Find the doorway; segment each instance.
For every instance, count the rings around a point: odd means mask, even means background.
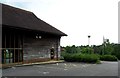
[[[54,49],[55,48],[51,48],[50,51],[51,56],[51,60],[54,59],[55,54]]]

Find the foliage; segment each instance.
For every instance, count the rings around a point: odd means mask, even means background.
[[[97,55],[93,54],[80,54],[78,53],[74,54],[70,54],[68,53],[64,55],[64,60],[70,62],[81,62],[94,63],[98,63],[99,61],[99,57]]]
[[[112,53],[112,55],[115,55],[120,61],[120,44],[116,44],[113,46],[114,50]]]
[[[63,52],[68,53],[84,53],[93,54],[94,52],[93,48],[92,48],[88,46],[84,46],[78,47],[80,46],[76,47],[75,45],[71,46],[67,46],[65,47],[65,51]]]
[[[95,54],[98,54],[102,55],[102,47],[100,46],[93,45],[93,49]]]
[[[116,56],[112,55],[101,55],[100,58],[100,60],[105,61],[117,61],[118,60]]]
[[[93,54],[94,52],[92,48],[90,47],[83,47],[85,48],[81,48],[81,53]]]
[[[69,46],[65,47],[66,54],[67,53],[77,53],[78,51],[76,47],[75,46],[74,44],[73,46]]]
[[[120,44],[116,44],[110,43],[112,44],[108,43],[104,46],[103,44],[98,46],[93,45],[95,46],[93,46],[94,52],[95,54],[104,55],[113,55],[117,57],[119,60],[120,58]]]
[[[112,61],[116,61],[118,57],[119,60],[120,58],[120,44],[118,44],[110,43],[109,41],[105,43],[104,43],[101,45],[95,46],[97,45],[89,46],[74,46],[76,45],[64,47],[64,50],[61,55],[63,60],[64,58],[66,61],[70,61],[85,62],[90,62],[94,61],[97,57],[101,59],[99,60]],[[93,57],[90,57],[91,56]]]
[[[108,43],[109,44],[105,44],[107,45],[103,48],[105,48],[104,54],[106,54],[111,55],[114,49],[112,44]]]

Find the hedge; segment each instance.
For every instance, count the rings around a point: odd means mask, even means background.
[[[118,59],[116,56],[112,55],[101,55],[100,58],[100,60],[105,61],[117,61]]]
[[[99,58],[97,55],[93,54],[65,54],[64,56],[64,60],[70,62],[83,62],[92,63],[96,63],[100,62],[99,59]]]

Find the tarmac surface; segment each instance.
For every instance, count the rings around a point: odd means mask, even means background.
[[[43,64],[39,65],[40,64],[36,65],[21,66],[17,67],[15,66],[10,68],[4,69],[2,71],[2,76],[118,76],[118,62],[110,62],[102,61],[102,64],[95,64],[79,63],[73,63],[69,62],[59,63],[45,64],[41,65]]]

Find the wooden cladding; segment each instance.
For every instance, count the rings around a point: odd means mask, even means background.
[[[36,38],[36,34],[37,32],[26,31],[14,28],[15,29],[9,28],[3,28],[2,39],[2,63],[4,64],[21,63],[28,63],[28,61],[32,63],[33,62],[48,61],[46,60],[42,60],[48,58],[49,58],[50,61],[51,57],[50,50],[53,46],[54,48],[54,59],[58,60],[60,52],[59,52],[58,48],[60,45],[60,37],[58,36],[56,36],[48,34],[43,34],[39,33],[39,35],[43,38],[37,39]]]

